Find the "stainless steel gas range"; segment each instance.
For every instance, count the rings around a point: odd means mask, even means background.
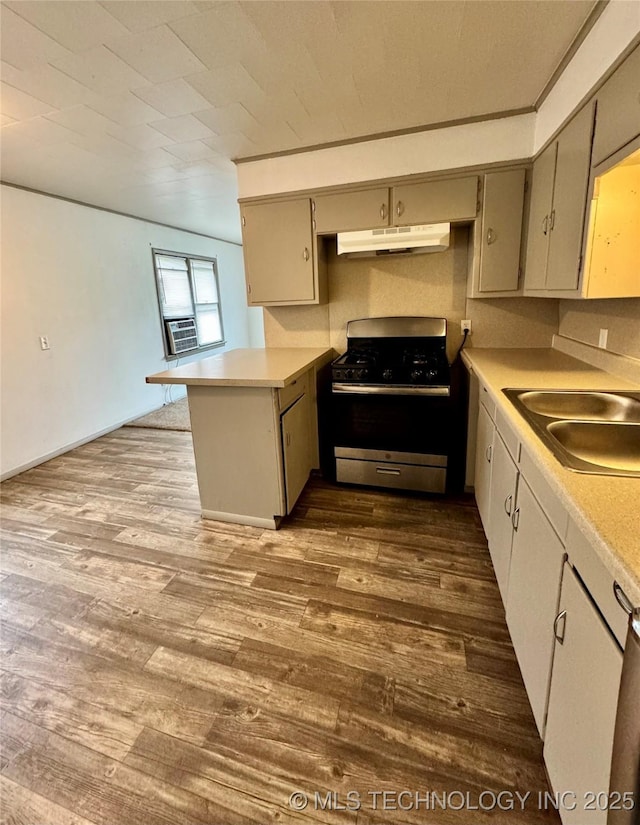
[[[347,327],[347,351],[332,363],[331,408],[331,434],[337,481],[341,482],[440,493],[461,488],[461,453],[464,449],[465,433],[463,410],[465,395],[447,358],[446,345],[447,327],[446,318],[412,317],[364,318],[350,321]]]

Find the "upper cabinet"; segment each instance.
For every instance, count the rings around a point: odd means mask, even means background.
[[[389,187],[378,188],[352,192],[341,192],[316,196],[312,203],[314,213],[315,231],[319,234],[331,234],[339,232],[365,230],[389,226]]]
[[[594,165],[600,164],[619,149],[640,135],[640,45],[627,58],[603,86],[597,96],[598,116],[594,139],[593,158]]]
[[[312,229],[311,201],[308,197],[292,200],[264,203],[244,204],[241,209],[242,221],[243,247],[248,305],[318,304],[323,300],[323,282],[322,262],[319,258]]]
[[[502,297],[519,291],[521,270],[520,261],[526,174],[524,168],[486,173],[481,180],[481,211],[479,219],[475,222],[473,235],[474,253],[470,275],[468,297]]]
[[[320,234],[381,228],[389,226],[405,226],[454,221],[475,220],[478,209],[478,176],[467,177],[397,185],[390,189],[386,187],[352,192],[331,193],[315,197],[312,203],[314,211],[315,231]]]
[[[394,186],[391,191],[391,223],[396,226],[414,225],[454,221],[475,220],[478,210],[478,180],[477,176],[463,178],[432,181]]]
[[[525,273],[525,292],[535,294],[542,291],[553,294],[577,290],[580,274],[586,203],[589,180],[593,123],[593,104],[587,104],[573,119],[554,142],[541,154],[534,164]]]

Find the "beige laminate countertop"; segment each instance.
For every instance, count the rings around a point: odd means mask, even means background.
[[[267,348],[257,349],[244,348],[231,350],[179,367],[151,375],[146,378],[147,383],[180,384],[201,386],[285,387],[301,375],[315,366],[321,366],[332,360],[333,352],[332,348]]]
[[[634,603],[640,604],[640,478],[592,475],[574,472],[562,466],[502,392],[502,388],[640,390],[640,386],[620,378],[553,349],[470,349],[463,352],[463,359],[486,388],[529,454],[576,524],[590,541],[611,574],[623,587]]]

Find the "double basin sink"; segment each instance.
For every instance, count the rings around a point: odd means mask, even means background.
[[[505,389],[503,391],[541,439],[565,467],[577,472],[621,476],[640,477],[640,392],[610,391]]]

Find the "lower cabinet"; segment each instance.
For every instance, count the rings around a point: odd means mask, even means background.
[[[544,736],[546,710],[553,653],[553,625],[557,610],[562,569],[565,553],[564,547],[525,480],[522,476],[519,481],[517,506],[513,514],[513,537],[506,609],[507,623],[535,720],[540,734]]]
[[[506,606],[511,558],[513,529],[512,520],[515,511],[519,471],[497,429],[493,441],[489,510],[490,530],[488,534],[489,550],[503,602]]]
[[[480,403],[477,426],[475,473],[474,485],[476,501],[481,518],[485,533],[489,534],[490,502],[491,466],[495,426],[485,406]]]
[[[284,474],[287,514],[291,511],[309,477],[311,466],[310,448],[312,439],[311,428],[311,414],[309,396],[305,392],[281,417],[281,423],[284,469]]]
[[[609,789],[610,769],[617,702],[623,655],[619,646],[570,565],[565,563],[559,614],[556,620],[555,648],[544,749],[544,757],[552,789],[557,795],[566,794],[561,811],[562,825],[607,825],[606,795]]]

